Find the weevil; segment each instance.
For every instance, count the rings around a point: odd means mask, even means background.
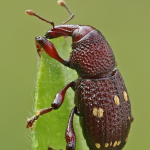
[[[35,38],[36,45],[38,53],[40,57],[42,51],[44,51],[51,57],[55,59],[64,65],[72,69],[75,69],[78,75],[78,79],[69,83],[61,90],[57,93],[53,102],[49,108],[45,108],[41,110],[37,111],[37,115],[27,120],[27,128],[32,127],[34,122],[42,115],[51,112],[51,111],[59,108],[63,103],[66,91],[70,87],[74,90],[75,94],[74,102],[75,106],[72,110],[69,119],[65,135],[66,140],[67,144],[66,146],[66,150],[76,150],[76,136],[73,127],[73,120],[74,114],[78,115],[79,117],[81,128],[82,126],[83,135],[90,150],[120,150],[123,148],[127,141],[131,123],[133,120],[131,113],[131,107],[128,93],[124,83],[124,81],[119,71],[116,67],[116,63],[114,55],[110,46],[100,31],[91,26],[85,25],[66,25],[66,23],[72,19],[74,15],[67,6],[64,1],[59,1],[60,5],[65,7],[70,14],[70,18],[62,24],[55,26],[54,22],[46,20],[39,16],[31,10],[26,11],[29,15],[34,16],[52,25],[52,28],[47,31],[44,37],[40,36]],[[52,42],[47,40],[59,37],[62,36],[72,36],[72,50],[69,59],[63,60],[59,55]]]

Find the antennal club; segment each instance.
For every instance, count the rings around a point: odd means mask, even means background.
[[[54,30],[54,22],[53,21],[49,21],[41,17],[31,10],[27,10],[25,11],[28,15],[33,16],[34,16],[46,22],[51,24],[53,27]]]
[[[71,20],[74,16],[74,15],[67,6],[65,2],[66,1],[60,0],[58,2],[59,5],[64,6],[71,15],[69,19],[64,22],[63,23],[62,25],[66,24],[67,22]]]

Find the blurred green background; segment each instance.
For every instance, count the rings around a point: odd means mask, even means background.
[[[0,48],[0,89],[0,150],[31,150],[30,141],[30,130],[25,128],[27,117],[31,116],[33,108],[34,89],[37,75],[37,55],[34,40],[35,36],[44,35],[45,31],[52,27],[50,25],[37,19],[38,18],[31,17],[25,14],[25,9],[32,9],[46,19],[55,21],[55,25],[60,24],[70,16],[65,9],[57,5],[57,0],[10,0],[6,1],[2,0],[0,2]],[[75,14],[75,18],[68,23],[71,24],[80,24],[93,26],[102,32],[113,49],[119,69],[123,76],[129,93],[132,106],[132,113],[135,119],[131,127],[131,130],[128,142],[124,149],[125,150],[149,150],[150,132],[150,114],[149,109],[150,102],[149,97],[150,91],[150,57],[150,1],[148,0],[81,0],[66,0],[67,3],[71,10]]]

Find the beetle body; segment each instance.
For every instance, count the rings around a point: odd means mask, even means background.
[[[70,83],[57,93],[51,107],[38,111],[36,116],[33,117],[27,121],[27,127],[31,127],[33,125],[34,121],[38,119],[40,115],[42,115],[60,107],[64,100],[66,91],[70,86],[75,92],[75,106],[72,110],[69,119],[67,127],[65,136],[67,144],[66,150],[75,150],[76,138],[75,133],[73,127],[73,118],[74,114],[78,115],[80,119],[80,123],[82,128],[84,137],[90,150],[121,150],[124,146],[127,141],[128,136],[130,128],[130,125],[133,120],[128,93],[121,75],[116,68],[116,64],[114,55],[111,48],[102,34],[97,30],[93,27],[89,26],[73,25],[64,25],[64,24],[56,26],[52,23],[51,23],[54,27],[47,31],[45,37],[38,37],[35,39],[38,52],[44,50],[48,55],[57,60],[66,66],[76,70],[79,76],[78,79]],[[69,59],[65,60],[62,59],[57,52],[54,46],[48,39],[56,38],[62,36],[72,36],[72,51]]]
[[[80,120],[81,126],[83,130],[83,134],[90,149],[91,150],[96,150],[100,149],[102,150],[106,149],[115,150],[121,150],[127,141],[128,133],[129,133],[130,125],[132,121],[129,98],[124,96],[124,93],[128,94],[123,81],[123,80],[118,70],[117,69],[113,71],[111,76],[101,78],[97,79],[79,79],[76,81],[75,98],[75,105],[76,105],[78,109],[78,113],[80,114]]]
[[[93,150],[102,149],[100,150],[108,149],[113,148],[111,149],[121,150],[125,144],[127,139],[130,127],[132,120],[131,112],[130,103],[126,88],[124,82],[120,73],[115,67],[115,59],[111,49],[109,45],[104,37],[100,32],[95,29],[93,29],[80,40],[72,44],[72,50],[70,59],[71,65],[78,72],[79,76],[75,83],[75,104],[77,107],[80,118],[81,128],[82,126],[84,136],[90,149]]]

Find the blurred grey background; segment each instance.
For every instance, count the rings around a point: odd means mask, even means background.
[[[44,35],[47,30],[52,27],[50,25],[37,19],[38,18],[31,17],[25,14],[25,10],[31,9],[43,17],[51,21],[54,21],[55,25],[61,24],[64,21],[69,18],[69,15],[65,9],[57,5],[57,0],[10,0],[6,1],[2,0],[0,2],[0,62],[0,139],[0,150],[31,150],[30,141],[30,130],[25,128],[26,124],[26,120],[32,113],[34,92],[34,88],[36,80],[37,70],[37,55],[34,40],[36,36]],[[71,24],[80,24],[93,26],[102,32],[111,46],[114,52],[118,66],[118,68],[121,72],[125,81],[130,97],[132,108],[132,113],[135,119],[131,127],[131,130],[128,142],[124,149],[125,150],[149,150],[150,132],[150,116],[149,108],[150,102],[149,98],[150,90],[150,58],[149,60],[150,52],[150,0],[95,0],[66,0],[67,3],[71,10],[75,14],[75,18],[68,23]]]

